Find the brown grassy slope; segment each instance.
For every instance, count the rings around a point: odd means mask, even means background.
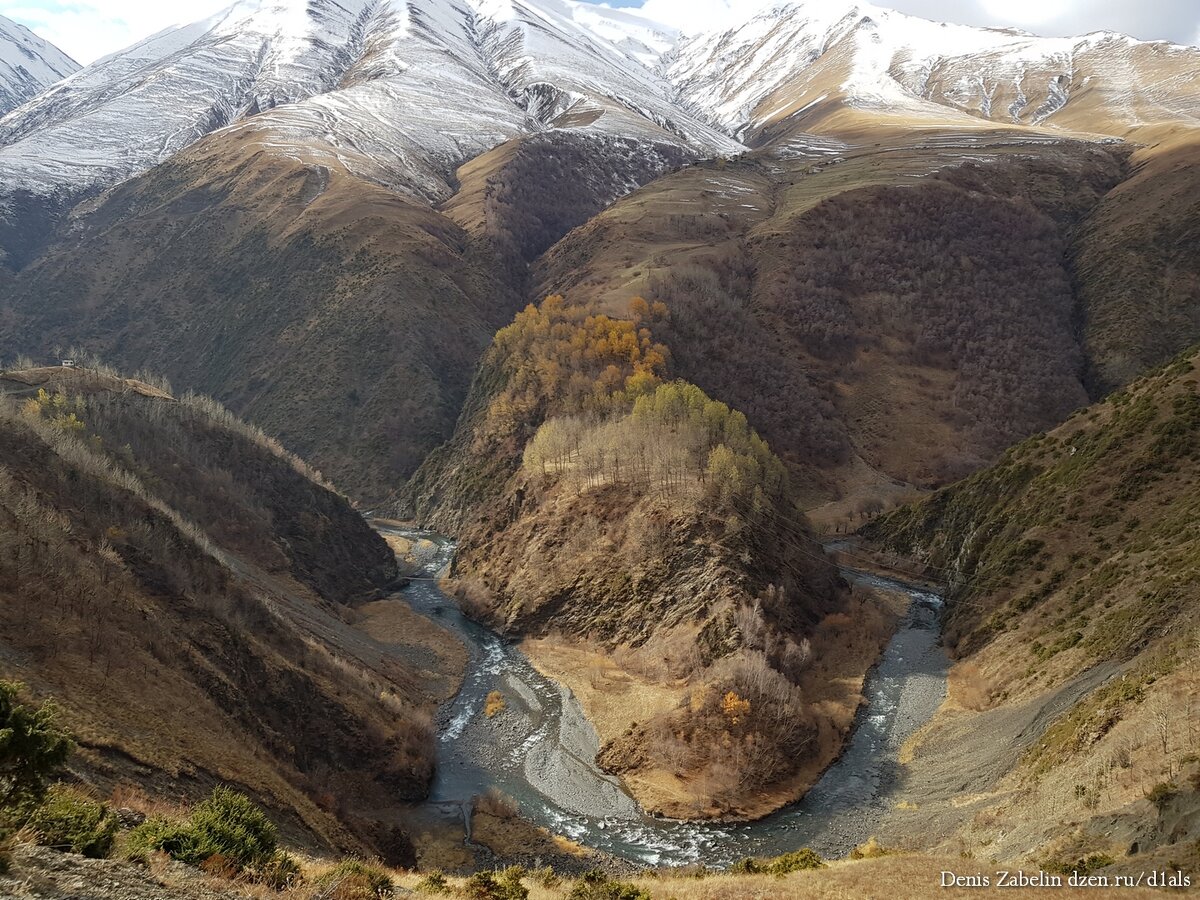
[[[43,370],[5,375],[0,400],[0,596],[0,671],[62,701],[68,724],[80,735],[82,773],[103,788],[130,779],[151,793],[192,796],[219,780],[241,785],[275,812],[294,838],[349,850],[371,845],[379,835],[354,811],[385,792],[395,799],[422,797],[432,774],[431,707],[444,696],[404,659],[404,641],[388,652],[344,623],[355,614],[344,605],[378,596],[395,577],[395,560],[386,545],[343,500],[309,478],[295,460],[209,404],[176,400],[158,389],[102,374]]]
[[[803,686],[816,652],[842,653],[814,639],[828,617],[857,622],[856,640],[866,648],[886,630],[885,617],[871,602],[851,603],[802,523],[782,464],[736,412],[683,382],[670,382],[670,351],[652,340],[667,311],[634,307],[627,319],[608,318],[552,297],[499,333],[482,366],[454,439],[430,458],[410,483],[417,517],[454,532],[460,540],[451,586],[476,615],[513,634],[547,637],[568,653],[590,644],[613,657],[661,702],[641,711],[632,727],[609,737],[600,759],[651,809],[681,817],[759,815],[803,792],[840,744],[849,723],[836,702],[823,707]],[[852,710],[867,659],[840,681]]]
[[[147,368],[167,375],[175,384],[214,395],[279,438],[359,499],[380,499],[411,472],[428,451],[448,437],[469,383],[470,371],[493,333],[516,310],[516,302],[493,277],[492,257],[452,222],[418,202],[326,166],[307,165],[261,147],[243,135],[227,134],[206,139],[169,162],[116,188],[76,215],[75,228],[12,279],[0,311],[0,347],[10,354],[51,355],[54,348],[78,345],[128,369]]]
[[[1200,338],[1200,130],[1191,129],[1168,136],[1132,156],[1133,174],[1105,197],[1088,219],[1073,249],[1081,305],[1086,311],[1085,341],[1093,368],[1094,391],[1097,395],[1121,386],[1149,368],[1156,367]]]
[[[1059,689],[1085,669],[1109,674],[1057,718],[988,796],[964,798],[973,814],[965,833],[976,845],[1001,840],[988,854],[1160,853],[1179,859],[1200,834],[1200,781],[1195,770],[1200,741],[1195,706],[1200,668],[1200,498],[1196,480],[1200,455],[1200,355],[1195,350],[1049,432],[1014,447],[996,465],[869,526],[868,537],[881,547],[928,561],[954,579],[945,626],[947,641],[960,660],[952,676],[958,700],[939,715],[919,745],[934,748],[950,733],[988,729],[986,722]]]
[[[925,486],[941,484],[992,459],[1012,440],[1055,423],[1084,400],[1066,250],[1073,228],[1121,175],[1121,162],[1106,150],[1080,143],[1016,144],[1002,136],[941,135],[937,141],[861,149],[831,161],[755,159],[698,165],[661,179],[617,203],[557,244],[540,260],[534,273],[543,291],[560,290],[605,309],[620,309],[634,293],[668,302],[672,315],[668,336],[680,374],[742,410],[808,485],[811,505],[854,492],[865,478],[876,493],[894,480]]]

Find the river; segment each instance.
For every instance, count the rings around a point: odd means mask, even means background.
[[[702,864],[718,868],[747,856],[772,856],[807,846],[828,858],[840,857],[872,835],[892,807],[902,775],[897,756],[903,742],[932,716],[945,697],[948,661],[938,641],[941,597],[924,589],[852,569],[842,569],[845,578],[875,589],[905,593],[910,599],[908,609],[880,661],[868,676],[863,704],[846,750],[802,800],[751,824],[681,823],[644,816],[616,779],[598,770],[593,761],[599,742],[572,695],[537,672],[515,645],[465,616],[432,579],[450,563],[455,545],[431,534],[385,528],[400,536],[432,540],[422,566],[424,579],[414,580],[403,592],[414,609],[453,630],[466,644],[470,657],[463,688],[441,711],[436,775],[429,805],[466,814],[474,797],[495,787],[515,800],[525,818],[584,844],[633,862],[652,865]],[[502,714],[488,719],[483,710],[490,691],[500,691],[507,704]]]

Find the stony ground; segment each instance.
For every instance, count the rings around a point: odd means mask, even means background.
[[[244,900],[243,895],[214,889],[207,884],[207,879],[196,869],[177,863],[168,863],[154,869],[114,860],[95,860],[28,845],[18,845],[13,855],[11,869],[7,876],[0,876],[0,899],[9,900],[151,900]]]

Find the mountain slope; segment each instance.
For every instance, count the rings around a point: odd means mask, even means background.
[[[864,533],[872,545],[920,560],[951,583],[945,626],[946,641],[959,660],[951,676],[953,702],[943,709],[917,745],[914,770],[919,772],[924,749],[934,758],[962,735],[1004,728],[1004,718],[1059,691],[1074,696],[1038,741],[1015,741],[1025,754],[1010,760],[999,782],[955,802],[930,798],[926,816],[955,822],[965,840],[1000,856],[1077,859],[1098,851],[1115,858],[1142,853],[1145,866],[1164,859],[1192,860],[1200,821],[1193,701],[1200,686],[1200,541],[1196,476],[1200,452],[1200,354],[1194,349],[1103,402],[1077,413],[1059,428],[1011,448],[996,465],[870,525]]]
[[[54,83],[70,75],[79,69],[79,65],[55,46],[34,34],[28,28],[0,15],[0,117],[41,92]]]
[[[1131,158],[1131,176],[1108,194],[1090,215],[1072,250],[1081,309],[1085,311],[1084,335],[1092,365],[1093,396],[1100,396],[1129,382],[1139,374],[1166,361],[1200,338],[1200,188],[1200,132],[1182,131],[1136,152]]]
[[[431,198],[445,199],[454,167],[517,135],[565,128],[686,147],[707,155],[738,152],[742,144],[787,146],[799,130],[849,137],[868,120],[877,127],[911,122],[964,129],[1004,124],[1122,135],[1147,124],[1197,123],[1196,48],[1146,43],[1110,34],[1050,40],[1014,32],[942,25],[862,4],[786,3],[727,31],[684,37],[633,14],[562,0],[476,0],[460,6],[446,0],[273,3],[245,0],[206,21],[162,33],[96,63],[0,123],[0,171],[10,185],[45,195],[111,184],[163,161],[209,132],[227,126],[250,129],[279,149],[312,163],[339,160],[358,175]]]
[[[855,144],[869,139],[864,129],[882,128],[901,133],[906,126],[970,129],[1009,126],[1121,135],[1150,123],[1187,123],[1194,128],[1199,118],[1197,48],[1137,41],[1118,34],[1100,33],[1077,38],[1047,39],[1015,31],[940,24],[868,4],[795,2],[768,9],[727,30],[684,39],[669,61],[668,75],[686,102],[751,146],[806,147],[808,132],[845,138]]]
[[[981,71],[1054,60],[1057,44],[1011,33],[937,26],[867,7],[792,5],[719,35],[680,36],[627,12],[557,0],[287,2],[242,2],[208,21],[163,33],[91,66],[0,121],[0,342],[11,352],[49,357],[55,347],[82,345],[131,369],[148,367],[217,397],[265,426],[362,500],[386,498],[452,430],[474,365],[493,334],[530,297],[586,285],[622,310],[634,293],[681,295],[675,322],[686,331],[731,298],[748,343],[770,354],[774,374],[742,364],[754,355],[718,348],[716,332],[675,335],[683,375],[747,412],[791,465],[809,469],[812,502],[837,498],[846,479],[896,494],[961,474],[1085,400],[1080,387],[1108,379],[1101,336],[1086,376],[1074,345],[1078,319],[1104,331],[1115,272],[1135,266],[1179,290],[1190,244],[1184,191],[1154,208],[1178,234],[1179,266],[1159,266],[1140,237],[1126,254],[1110,254],[1111,227],[1090,230],[1096,251],[1076,253],[1083,290],[1068,295],[1076,270],[1056,257],[1091,204],[1120,176],[1109,153],[1048,136],[1050,122],[1017,126],[993,109],[958,109],[937,91],[911,83],[921,64],[949,79],[948,46],[1000,55]],[[862,266],[848,268],[843,257],[861,211],[883,209],[916,222],[911,247],[871,267],[871,277],[908,272],[894,298],[924,334],[879,334],[874,358],[845,337],[871,329],[883,309]],[[930,279],[940,254],[987,257],[986,273],[960,266],[954,290],[999,296],[1010,276],[1019,279],[1016,306],[988,304],[994,326],[1035,337],[986,352]],[[1160,47],[1162,85],[1130,68],[1077,76],[1095,88],[1123,72],[1183,118],[1191,82],[1170,74],[1191,51]],[[656,179],[658,235],[627,221],[648,199],[630,199],[610,216],[604,207]],[[762,148],[726,175],[671,171],[699,157],[741,153],[746,141]],[[957,226],[982,186],[987,223],[1009,222],[1011,232]],[[1047,166],[1071,173],[1035,182],[1033,206],[1011,172]],[[1170,317],[1117,315],[1118,325],[1150,332]],[[987,169],[953,187],[939,171],[961,165]],[[599,260],[594,236],[619,225],[639,238],[603,243]],[[531,294],[528,267],[572,227],[582,231],[545,254]],[[705,221],[679,204],[684,195],[727,218]],[[1119,377],[1162,360],[1153,346]],[[997,422],[984,412],[998,396],[1013,407]],[[910,427],[910,411],[927,404],[935,413]],[[1113,202],[1124,240],[1127,204]]]
[[[423,669],[407,660],[430,657],[404,643],[375,642],[353,628],[354,607],[378,598],[396,579],[396,562],[388,547],[347,504],[273,443],[207,400],[174,397],[161,388],[91,370],[25,369],[0,376],[0,514],[2,529],[0,671],[62,701],[67,724],[80,736],[79,774],[103,790],[131,781],[151,795],[195,797],[219,780],[239,784],[273,810],[288,833],[308,844],[383,851],[388,830],[363,810],[378,809],[377,792],[412,799],[425,795],[433,767],[429,714],[458,676],[426,661]]]
[[[1035,145],[1002,132],[983,137],[943,136],[936,142],[854,150],[828,161],[778,160],[755,152],[736,162],[695,165],[660,179],[616,203],[555,245],[535,264],[535,280],[542,291],[562,291],[612,313],[637,294],[666,302],[673,312],[667,336],[680,374],[740,409],[789,463],[811,507],[840,497],[843,503],[898,493],[903,483],[927,489],[968,473],[1023,436],[1055,424],[1086,399],[1068,249],[1083,221],[1124,174],[1120,157],[1089,143],[1051,141]]]
[[[206,21],[160,34],[95,64],[0,123],[0,170],[10,184],[44,194],[110,184],[152,167],[212,131],[231,125],[250,130],[280,151],[317,164],[338,161],[358,175],[430,198],[446,198],[453,168],[505,140],[551,127],[578,128],[719,152],[738,146],[669,103],[669,87],[637,58],[649,52],[637,38],[660,44],[663,39],[629,16],[598,11],[567,2],[487,2],[475,8],[443,0],[286,3],[242,2]]]
[[[492,255],[449,220],[421,204],[353,176],[340,166],[307,165],[266,150],[243,134],[217,134],[147,174],[124,183],[78,221],[71,237],[22,272],[7,292],[9,311],[3,341],[12,351],[45,357],[56,347],[80,346],[131,369],[159,370],[173,380],[218,397],[275,434],[354,496],[373,501],[384,498],[452,430],[479,353],[520,302],[498,277]]]

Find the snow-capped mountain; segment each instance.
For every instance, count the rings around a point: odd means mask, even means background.
[[[1049,40],[1010,30],[942,25],[861,3],[808,0],[780,5],[721,32],[684,35],[630,12],[565,0],[242,0],[207,21],[169,30],[91,65],[0,119],[0,182],[49,193],[109,185],[146,170],[217,129],[235,129],[267,149],[309,162],[334,162],[363,177],[436,200],[448,196],[456,166],[513,137],[555,129],[673,144],[706,156],[774,144],[782,152],[797,134],[841,138],[881,123],[965,129],[1015,127],[1124,135],[1143,123],[1200,121],[1200,50],[1107,34]]]
[[[145,170],[218,128],[248,129],[269,148],[311,160],[335,159],[363,176],[437,197],[446,191],[445,178],[459,164],[514,136],[554,128],[570,128],[679,144],[710,154],[739,149],[737,143],[673,103],[671,85],[650,67],[675,40],[635,16],[563,0],[341,0],[243,0],[210,20],[159,34],[123,52],[97,62],[0,121],[0,172],[41,190],[113,182]]]
[[[1142,42],[1117,34],[1099,33],[1077,38],[1040,38],[1020,31],[940,24],[867,4],[820,3],[810,0],[772,8],[731,29],[684,39],[672,57],[666,74],[690,105],[723,130],[753,141],[754,132],[794,115],[821,131],[847,127],[847,117],[821,125],[832,109],[848,109],[903,120],[974,128],[986,122],[1118,134],[1149,122],[1182,121],[1200,125],[1200,49],[1159,42]]]
[[[24,26],[0,15],[0,116],[81,68],[77,63],[51,43],[37,36]]]

